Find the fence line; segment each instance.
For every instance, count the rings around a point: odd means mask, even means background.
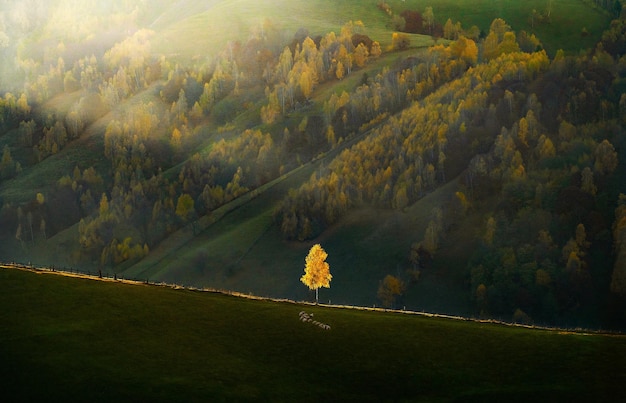
[[[373,306],[371,307],[350,305],[317,303],[306,301],[297,301],[285,298],[264,297],[242,292],[204,287],[198,287],[171,283],[151,281],[147,278],[143,279],[118,277],[116,273],[99,270],[95,272],[83,271],[70,267],[58,267],[54,266],[48,267],[35,266],[30,263],[26,264],[13,262],[5,263],[0,263],[0,269],[16,269],[44,273],[53,273],[70,277],[84,278],[93,280],[108,281],[114,281],[126,284],[159,286],[175,289],[215,293],[248,299],[301,305],[316,306],[328,308],[391,313],[420,316],[478,323],[493,324],[539,330],[555,331],[566,334],[589,335],[623,336],[623,331],[588,329],[578,327],[572,328],[555,327],[540,325],[533,325],[509,322],[497,319],[485,319],[444,314],[430,313],[421,311],[392,309]]]

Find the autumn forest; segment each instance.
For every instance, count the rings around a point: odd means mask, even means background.
[[[469,7],[470,1],[346,1],[336,7],[280,2],[284,11],[253,3],[237,11],[228,1],[188,2],[176,9],[166,1],[30,1],[9,1],[0,18],[0,260],[50,266],[304,300],[316,300],[299,282],[307,250],[314,244],[324,245],[333,279],[329,289],[319,290],[319,301],[439,312],[533,324],[626,329],[626,20],[619,0],[530,1],[519,6],[477,6],[476,14],[466,15],[456,7]]]

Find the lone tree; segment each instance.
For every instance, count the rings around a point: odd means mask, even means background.
[[[316,303],[318,303],[318,288],[323,287],[330,288],[330,283],[332,276],[329,269],[329,265],[325,260],[328,255],[320,244],[315,244],[310,250],[305,260],[306,264],[304,269],[305,273],[300,280],[310,289],[316,291]]]
[[[391,275],[387,275],[380,284],[378,290],[377,295],[380,300],[385,307],[389,307],[393,308],[395,304],[397,296],[401,296],[405,290],[405,286],[403,282],[398,278]]]

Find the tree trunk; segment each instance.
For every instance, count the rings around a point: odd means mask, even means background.
[[[319,288],[317,288],[315,289],[316,293],[316,304],[318,304],[318,292]]]

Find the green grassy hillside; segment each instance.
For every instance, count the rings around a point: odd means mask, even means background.
[[[496,18],[502,18],[517,31],[524,30],[531,33],[535,33],[542,41],[549,52],[553,54],[559,49],[574,52],[591,47],[595,44],[605,28],[610,18],[604,11],[591,7],[589,3],[584,1],[558,0],[551,1],[541,0],[517,1],[503,0],[440,0],[434,1],[424,0],[388,1],[394,10],[413,9],[423,11],[426,7],[431,6],[436,19],[443,25],[448,18],[460,21],[465,29],[475,25],[487,33],[492,21]],[[550,14],[549,22],[533,24],[531,17],[533,10],[540,14]],[[584,27],[591,35],[582,36],[581,32]]]
[[[390,19],[374,5],[378,2],[370,1],[348,0],[330,3],[326,0],[302,1],[277,0],[269,2],[261,2],[250,0],[226,0],[211,2],[205,11],[190,15],[190,10],[197,11],[193,2],[183,2],[181,6],[161,16],[155,25],[160,28],[156,48],[164,54],[181,56],[186,59],[200,56],[199,49],[209,54],[222,49],[222,44],[234,38],[244,40],[249,34],[250,27],[260,24],[267,18],[277,26],[291,33],[305,27],[312,35],[322,35],[330,31],[339,32],[342,25],[348,21],[362,21],[367,28],[370,36],[386,45],[391,41]],[[443,25],[448,18],[461,22],[465,29],[475,25],[487,33],[494,18],[502,18],[510,24],[515,31],[525,30],[536,34],[552,54],[559,49],[574,52],[594,46],[611,17],[579,0],[560,0],[549,2],[545,0],[535,0],[520,2],[505,0],[407,0],[391,0],[386,2],[397,15],[404,10],[416,10],[423,12],[426,7],[432,7],[436,20]],[[533,25],[531,17],[533,10],[546,15],[548,3],[552,3],[549,22]],[[584,27],[590,35],[580,36]]]
[[[305,167],[293,177],[271,188],[267,192],[228,214],[186,243],[159,247],[157,259],[145,258],[122,273],[129,278],[143,279],[193,285],[209,284],[218,289],[241,291],[263,296],[292,298],[306,300],[313,296],[299,280],[304,268],[304,258],[313,242],[292,242],[284,240],[279,228],[272,220],[273,206],[294,186],[307,178],[320,166],[320,162]],[[364,208],[357,211],[314,241],[322,243],[329,254],[328,260],[333,276],[331,288],[320,291],[320,298],[324,301],[372,306],[379,303],[376,296],[378,284],[385,273],[404,271],[409,248],[412,242],[422,236],[430,218],[431,209],[445,201],[459,188],[456,180],[427,196],[406,211],[387,211],[382,209]],[[428,311],[465,313],[464,299],[458,300],[462,291],[433,293],[420,287],[419,294],[405,302],[412,307]],[[428,277],[434,273],[423,273]]]
[[[438,401],[527,401],[531,399],[542,401],[614,401],[624,397],[626,338],[622,336],[567,333],[393,313],[372,312],[246,299],[219,294],[161,287],[104,282],[10,269],[0,269],[0,281],[4,290],[0,297],[0,355],[2,359],[0,382],[4,401],[53,401],[70,398],[74,401],[233,401],[254,400],[277,401],[379,401],[383,400]],[[313,315],[314,319],[330,326],[330,331],[299,320],[301,310]]]
[[[345,22],[361,20],[367,28],[369,35],[387,45],[391,39],[391,31],[387,26],[388,18],[371,2],[365,3],[354,0],[331,3],[323,0],[309,1],[294,1],[280,0],[264,2],[249,0],[224,0],[214,2],[206,11],[173,21],[158,32],[155,49],[167,55],[177,55],[184,59],[199,58],[203,54],[210,56],[223,49],[224,44],[234,39],[243,41],[249,36],[251,27],[260,26],[267,20],[284,32],[285,39],[289,40],[292,34],[301,28],[308,30],[311,35],[323,35],[331,31],[338,33]],[[184,14],[185,7],[180,8]]]

